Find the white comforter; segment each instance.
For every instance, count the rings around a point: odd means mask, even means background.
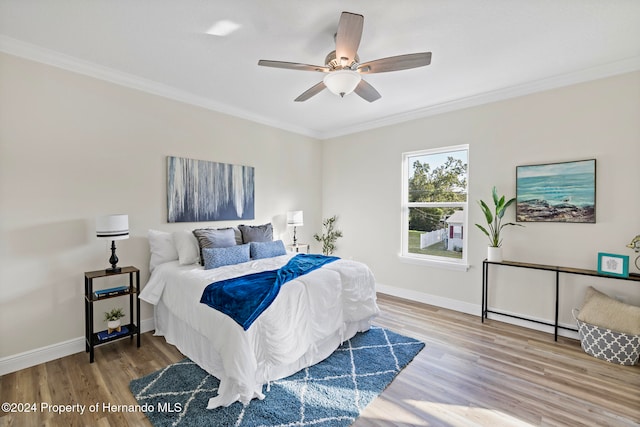
[[[175,261],[157,266],[139,298],[164,309],[165,316],[186,323],[179,331],[191,330],[194,336],[204,338],[213,349],[205,351],[201,347],[189,345],[191,339],[181,336],[185,333],[165,333],[160,325],[167,325],[166,321],[156,318],[156,335],[165,335],[168,341],[176,341],[179,349],[220,380],[218,395],[209,401],[209,408],[228,405],[238,400],[246,404],[253,398],[264,398],[262,387],[265,383],[291,374],[302,368],[319,362],[332,353],[339,344],[359,331],[368,329],[371,320],[377,313],[374,276],[365,264],[348,260],[335,261],[285,284],[276,299],[246,331],[227,315],[199,302],[205,287],[212,282],[252,273],[281,268],[294,254],[252,261],[246,263],[207,270],[198,265],[182,266]],[[214,357],[202,355],[211,351]],[[162,311],[156,309],[156,317]]]

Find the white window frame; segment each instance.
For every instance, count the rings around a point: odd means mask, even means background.
[[[401,246],[399,256],[400,261],[414,264],[430,266],[459,271],[467,271],[469,267],[467,259],[469,230],[468,225],[469,177],[469,144],[451,146],[407,152],[402,154],[402,172],[401,217]],[[409,176],[412,166],[408,164],[408,159],[417,156],[439,154],[464,150],[467,152],[467,202],[408,202],[408,192]],[[408,252],[409,244],[408,240],[409,232],[409,209],[414,207],[462,207],[464,214],[463,233],[463,250],[461,259],[449,258],[429,255],[417,254]]]

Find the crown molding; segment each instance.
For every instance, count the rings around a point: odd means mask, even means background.
[[[632,72],[640,70],[640,55],[622,60],[573,72],[555,76],[540,80],[526,83],[519,85],[483,93],[468,97],[441,103],[415,110],[359,124],[354,126],[346,127],[329,132],[322,133],[316,136],[320,139],[329,139],[392,125],[454,111],[518,97],[549,90],[613,76]]]
[[[277,121],[239,109],[234,108],[176,88],[96,64],[12,38],[0,35],[0,51],[12,55],[24,58],[152,94],[286,131],[321,140],[330,139],[454,111],[562,87],[640,70],[640,56],[633,57],[536,81],[449,101],[410,111],[325,132],[308,129]]]
[[[294,126],[290,124],[277,121],[239,109],[222,104],[201,96],[131,74],[83,60],[16,39],[0,35],[0,51],[8,54],[59,68],[137,90],[228,115],[279,129],[318,139],[318,134],[304,128]]]

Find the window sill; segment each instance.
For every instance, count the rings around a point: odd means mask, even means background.
[[[449,262],[410,256],[406,255],[399,254],[398,257],[401,262],[410,264],[426,266],[450,270],[459,271],[468,271],[469,265],[465,263]]]

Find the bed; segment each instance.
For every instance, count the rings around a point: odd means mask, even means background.
[[[210,284],[234,277],[282,268],[296,253],[287,253],[283,255],[256,259],[246,262],[207,269],[199,264],[183,264],[178,260],[165,261],[154,266],[151,276],[139,298],[154,305],[155,335],[162,336],[206,371],[220,380],[219,391],[209,399],[208,409],[227,405],[237,401],[247,404],[253,398],[264,399],[263,386],[274,380],[283,378],[325,359],[343,342],[359,332],[368,330],[372,320],[379,312],[376,302],[375,281],[372,273],[366,265],[356,261],[339,259],[286,283],[270,306],[246,330],[230,317],[200,302],[204,289]]]

